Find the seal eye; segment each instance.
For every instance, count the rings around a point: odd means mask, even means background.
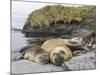
[[[39,58],[40,59],[42,59],[41,55]]]
[[[65,52],[61,50],[60,52],[63,54],[65,54]]]
[[[48,57],[48,55],[43,55],[44,57]]]
[[[54,57],[55,53],[53,53],[53,55]]]

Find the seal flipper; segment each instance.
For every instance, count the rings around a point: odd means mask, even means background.
[[[70,45],[66,45],[73,51],[80,50],[84,50],[84,49],[81,45],[77,44],[74,44]]]
[[[27,52],[25,51],[33,46],[29,45],[27,46],[25,46],[21,48],[19,52],[23,54],[23,53]]]
[[[14,59],[16,60],[20,60],[24,59],[23,55],[21,54],[20,54]]]
[[[14,59],[16,60],[20,60],[24,59],[24,55],[28,49],[32,47],[32,46],[29,45],[27,46],[22,47],[19,51],[20,54]]]

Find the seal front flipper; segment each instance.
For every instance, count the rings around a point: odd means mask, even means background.
[[[80,50],[84,50],[84,49],[81,45],[77,44],[68,45],[70,44],[66,45],[73,51]]]

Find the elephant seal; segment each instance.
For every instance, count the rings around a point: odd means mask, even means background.
[[[27,59],[31,61],[36,62],[40,64],[47,64],[49,61],[49,56],[48,55],[43,49],[39,48],[28,48],[30,49],[26,50],[26,52],[25,52],[23,57],[25,58],[23,59]]]
[[[67,61],[72,58],[72,53],[69,47],[68,47],[64,44],[65,43],[57,39],[50,39],[46,41],[42,44],[41,48],[45,50],[49,55],[51,63],[55,64],[56,65],[62,65],[60,64],[64,63],[64,61]]]

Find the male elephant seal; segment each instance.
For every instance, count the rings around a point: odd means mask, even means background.
[[[24,59],[27,59],[31,61],[36,62],[40,64],[45,64],[49,62],[49,56],[48,55],[43,49],[39,48],[30,48],[27,50],[26,51],[24,55]]]
[[[71,57],[72,59],[72,53],[70,49],[66,46],[65,46],[64,42],[61,41],[57,39],[51,39],[46,41],[45,41],[41,47],[43,49],[49,54],[50,60],[53,64],[57,65],[61,65],[61,64],[65,62],[63,61],[66,61],[70,59]]]

